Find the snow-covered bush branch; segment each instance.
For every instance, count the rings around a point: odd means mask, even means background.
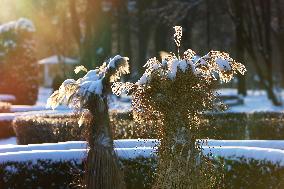
[[[236,73],[244,74],[247,70],[242,64],[237,62],[233,59],[227,53],[218,51],[211,51],[207,54],[203,56],[199,56],[191,49],[186,50],[181,56],[180,52],[182,29],[179,25],[174,27],[176,32],[174,38],[177,48],[177,54],[171,53],[164,53],[161,62],[155,57],[148,60],[144,67],[146,68],[145,72],[139,80],[135,83],[114,83],[112,87],[114,93],[118,95],[124,92],[132,95],[133,118],[140,123],[147,122],[151,123],[156,122],[159,128],[158,135],[161,142],[158,152],[159,157],[157,179],[154,188],[206,188],[215,187],[220,175],[206,156],[202,154],[202,150],[201,144],[195,144],[200,135],[199,128],[201,125],[201,116],[203,112],[218,110],[215,103],[218,98],[214,91],[217,78],[224,82],[229,82]]]
[[[52,94],[48,100],[47,105],[52,108],[55,109],[58,105],[62,104],[66,104],[75,109],[76,110],[80,111],[88,106],[87,102],[92,96],[96,96],[101,97],[103,90],[104,90],[103,85],[104,82],[113,82],[118,80],[122,74],[126,74],[130,72],[129,71],[128,58],[118,55],[108,61],[108,66],[106,62],[100,67],[94,70],[87,71],[87,69],[82,66],[78,66],[75,70],[76,73],[83,71],[87,72],[84,77],[77,80],[72,79],[68,79],[63,82],[59,89]],[[105,78],[108,77],[108,79]]]

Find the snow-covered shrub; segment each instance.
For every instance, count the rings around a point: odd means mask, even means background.
[[[79,121],[79,125],[86,124],[86,139],[90,147],[88,152],[85,182],[84,186],[91,189],[96,188],[101,188],[110,189],[115,188],[120,189],[124,188],[124,182],[122,174],[118,167],[117,157],[113,150],[113,139],[109,118],[107,96],[110,90],[111,82],[117,81],[122,74],[130,73],[129,72],[128,58],[117,55],[99,68],[87,72],[85,76],[76,80],[72,79],[68,79],[63,82],[59,89],[52,94],[48,100],[48,105],[53,108],[55,108],[60,104],[67,104],[72,108],[81,113],[81,118]],[[77,74],[80,71],[87,71],[82,65],[74,70]]]
[[[8,162],[0,165],[0,186],[4,188],[22,189],[23,188],[72,188],[80,188],[84,173],[84,163],[79,162],[74,160],[70,161],[61,161],[57,162],[46,160],[38,160],[36,163],[32,162]],[[131,160],[119,159],[121,167],[125,173],[126,189],[150,189],[152,183],[154,170],[155,160],[151,159],[139,158]]]
[[[202,114],[202,117],[200,121],[200,124],[199,128],[200,132],[200,138],[220,139],[223,140],[238,140],[247,139],[247,129],[249,129],[247,114],[245,113],[227,113],[229,112],[223,113],[208,113]]]
[[[48,115],[39,116],[33,115],[35,116],[27,116],[17,117],[13,122],[13,129],[16,135],[17,139],[17,143],[23,145],[27,144],[46,143],[50,143],[67,141],[76,140],[84,140],[84,126],[79,127],[78,123],[78,116],[71,115],[67,115],[47,116]]]
[[[236,158],[236,160],[226,159],[221,158],[217,161],[220,161],[222,165],[226,165],[220,169],[220,172],[223,168],[224,178],[224,188],[228,189],[251,188],[284,188],[284,168],[278,164],[274,164],[270,162],[264,160],[260,160],[240,158]]]
[[[39,66],[36,59],[35,54],[35,45],[33,37],[35,30],[33,23],[29,20],[25,18],[20,18],[20,19],[6,23],[0,26],[0,89],[0,93],[6,93],[13,94],[16,98],[15,103],[20,104],[34,104],[37,99],[39,80]]]
[[[25,116],[17,117],[13,122],[13,129],[16,135],[18,144],[29,144],[57,142],[69,141],[84,140],[86,128],[84,124],[80,127],[78,123],[79,117],[78,115],[34,115],[32,116]],[[126,139],[149,138],[157,138],[154,126],[145,124],[138,124],[133,121],[132,116],[129,112],[125,112],[109,111],[110,121],[110,126],[112,130],[112,134],[114,139]],[[0,128],[0,134],[1,132],[1,126]]]
[[[79,188],[80,181],[83,177],[84,171],[84,165],[76,161],[64,161],[56,162],[48,160],[39,160],[36,162],[8,162],[0,164],[0,186],[4,188],[13,188],[17,189],[28,188]],[[232,189],[247,188],[283,188],[284,168],[276,164],[265,161],[261,161],[250,159],[238,158],[234,160],[226,159],[217,159],[215,162],[216,166],[224,165],[226,166],[217,168],[224,173],[224,188]],[[120,161],[125,173],[126,189],[151,189],[155,180],[155,176],[157,163],[156,159],[141,158],[139,158],[130,160],[122,159]]]
[[[177,55],[170,53],[162,58],[161,62],[156,58],[149,59],[145,65],[146,71],[136,83],[124,83],[118,82],[113,85],[113,92],[119,95],[124,91],[132,95],[132,101],[133,113],[135,120],[141,123],[146,122],[156,122],[159,126],[159,131],[158,136],[161,141],[161,145],[158,150],[158,155],[159,159],[157,177],[154,188],[207,188],[216,187],[220,179],[215,171],[214,167],[207,157],[202,154],[200,145],[195,143],[200,136],[199,130],[201,115],[206,111],[213,111],[218,109],[215,103],[217,98],[214,92],[214,85],[217,76],[222,82],[229,82],[236,73],[244,74],[246,70],[244,66],[231,58],[227,53],[216,51],[211,51],[207,54],[203,56],[197,56],[193,50],[189,49],[181,55],[179,51],[182,34],[182,28],[178,26],[174,27],[176,32],[174,36],[178,51]]]
[[[234,140],[250,139],[253,140],[283,140],[284,136],[284,116],[283,112],[265,112],[243,113],[231,113],[228,112],[224,113],[220,113],[214,114],[208,113],[203,115],[201,122],[202,127],[201,138],[209,137],[213,139]]]
[[[248,126],[248,130],[249,136],[250,139],[267,140],[267,139],[282,140],[284,139],[284,116],[283,112],[259,112],[255,113],[249,114],[247,116],[246,122]]]

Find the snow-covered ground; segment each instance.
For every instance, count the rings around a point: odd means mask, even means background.
[[[267,95],[265,91],[261,90],[255,90],[257,91],[252,90],[248,90],[248,95],[242,99],[244,99],[244,104],[242,105],[235,106],[231,107],[226,111],[229,112],[260,112],[264,111],[277,112],[284,112],[284,106],[274,106],[271,101],[267,98]],[[217,92],[223,95],[237,95],[237,89],[221,89]],[[282,99],[284,99],[284,89],[281,94]]]
[[[267,97],[266,91],[260,90],[252,91],[254,90],[248,90],[248,95],[244,99],[244,104],[231,107],[226,112],[257,112],[264,111],[279,112],[284,112],[284,106],[274,106],[271,101]],[[36,111],[51,110],[46,108],[46,103],[48,98],[52,93],[52,89],[40,87],[39,92],[38,99],[36,104],[32,106],[24,105],[14,105],[10,108],[12,112],[25,112]],[[128,96],[123,96],[119,98],[112,96],[109,101],[110,109],[119,110],[127,110],[131,109],[131,100]],[[237,95],[237,89],[219,89],[217,92],[223,95]],[[63,106],[59,106],[56,110],[66,110],[70,108]],[[284,100],[284,89],[281,94],[281,95]]]

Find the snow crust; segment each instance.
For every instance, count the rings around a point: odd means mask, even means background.
[[[144,73],[141,78],[137,81],[137,84],[141,85],[146,84],[149,80],[149,75],[145,73]]]
[[[283,150],[268,148],[251,147],[237,146],[212,146],[210,147],[204,147],[203,149],[203,153],[208,155],[212,153],[213,157],[222,157],[230,159],[235,159],[238,157],[243,157],[247,159],[265,160],[274,163],[278,163],[282,166],[284,166],[284,152]]]
[[[80,149],[87,149],[88,147],[86,142],[84,141],[67,141],[69,142],[49,143],[38,144],[20,145],[0,145],[0,153],[12,152],[23,151],[45,150],[59,150]],[[123,139],[119,140],[115,140],[114,143],[114,147],[117,148],[140,148],[149,147],[153,148],[158,144],[158,140],[154,139],[146,139],[142,140],[136,139]],[[11,140],[8,141],[11,142]]]
[[[115,64],[117,60],[118,61],[120,59],[126,59],[128,62],[129,59],[127,57],[123,57],[119,55],[117,55],[112,58],[110,58],[108,66],[108,68],[116,68]]]
[[[227,71],[231,70],[231,67],[228,61],[224,59],[220,58],[218,58],[217,57],[216,62],[218,66],[221,71]]]
[[[0,161],[1,163],[9,161],[26,161],[28,160],[35,161],[39,159],[50,159],[56,161],[65,161],[73,159],[81,161],[82,159],[86,157],[87,149],[86,142],[82,141],[69,141],[69,142],[45,144],[21,145],[12,145],[0,146]],[[212,153],[213,157],[223,157],[229,159],[237,159],[237,157],[243,157],[247,159],[265,160],[274,163],[278,163],[282,166],[284,166],[284,154],[283,145],[284,141],[243,141],[239,140],[227,141],[209,140],[208,142],[209,146],[203,146],[203,152],[206,156]],[[132,139],[127,140],[115,140],[115,150],[120,158],[128,158],[126,159],[136,158],[142,156],[147,158],[155,155],[157,148],[158,141],[153,139],[142,139],[138,140]],[[278,149],[266,148],[270,145]],[[230,146],[235,145],[237,146]],[[240,146],[245,145],[247,146]]]
[[[68,150],[40,150],[26,151],[14,152],[0,153],[0,163],[8,162],[12,161],[16,162],[33,161],[34,163],[38,160],[42,160],[63,161],[74,160],[81,161],[85,158],[87,157],[87,149],[70,149]],[[117,152],[118,157],[125,159],[134,159],[138,157],[151,157],[155,153],[155,149],[151,148],[119,148],[115,149],[116,154]]]
[[[16,99],[14,95],[6,94],[0,94],[0,101],[4,101],[6,102],[9,101],[7,102],[13,101],[17,100]]]
[[[240,146],[253,147],[266,148],[270,148],[284,150],[284,140],[206,140],[209,147],[210,146],[223,146],[221,147],[228,146]]]

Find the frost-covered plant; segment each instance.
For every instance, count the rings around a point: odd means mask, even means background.
[[[201,145],[204,141],[198,140],[199,134],[200,119],[203,112],[208,111],[213,111],[218,108],[215,104],[217,97],[214,91],[217,76],[222,82],[229,82],[237,72],[244,74],[246,70],[242,64],[235,61],[226,53],[218,51],[211,51],[204,56],[197,56],[193,50],[189,49],[184,52],[182,56],[179,53],[179,49],[181,41],[182,31],[181,27],[176,26],[175,42],[178,48],[178,56],[173,53],[169,53],[163,57],[161,62],[156,58],[149,59],[145,65],[146,71],[136,83],[124,83],[118,82],[113,84],[112,88],[114,93],[120,95],[123,91],[132,95],[132,105],[134,118],[139,122],[157,122],[159,125],[159,138],[161,141],[161,145],[158,150],[158,154],[159,160],[155,188],[215,188],[220,180],[216,175],[214,167],[207,156],[203,156]]]
[[[39,66],[36,59],[35,52],[35,45],[33,37],[35,30],[33,23],[29,20],[25,18],[20,18],[20,19],[6,23],[0,26],[0,67],[0,92],[5,93],[9,93],[15,95],[17,104],[34,104],[37,99],[39,80]]]
[[[84,77],[77,80],[68,79],[63,82],[59,89],[52,94],[48,100],[48,105],[54,109],[60,104],[66,104],[83,115],[78,123],[81,125],[83,121],[89,121],[84,124],[88,126],[87,131],[86,139],[88,142],[90,149],[88,153],[86,174],[85,187],[90,189],[97,188],[113,189],[114,188],[120,189],[125,187],[122,175],[118,165],[117,158],[113,148],[113,139],[109,122],[110,122],[108,110],[107,95],[110,90],[110,83],[118,80],[121,75],[129,72],[128,58],[117,55],[97,69],[88,71]],[[80,66],[75,69],[75,72],[83,71],[87,71],[84,67]]]

